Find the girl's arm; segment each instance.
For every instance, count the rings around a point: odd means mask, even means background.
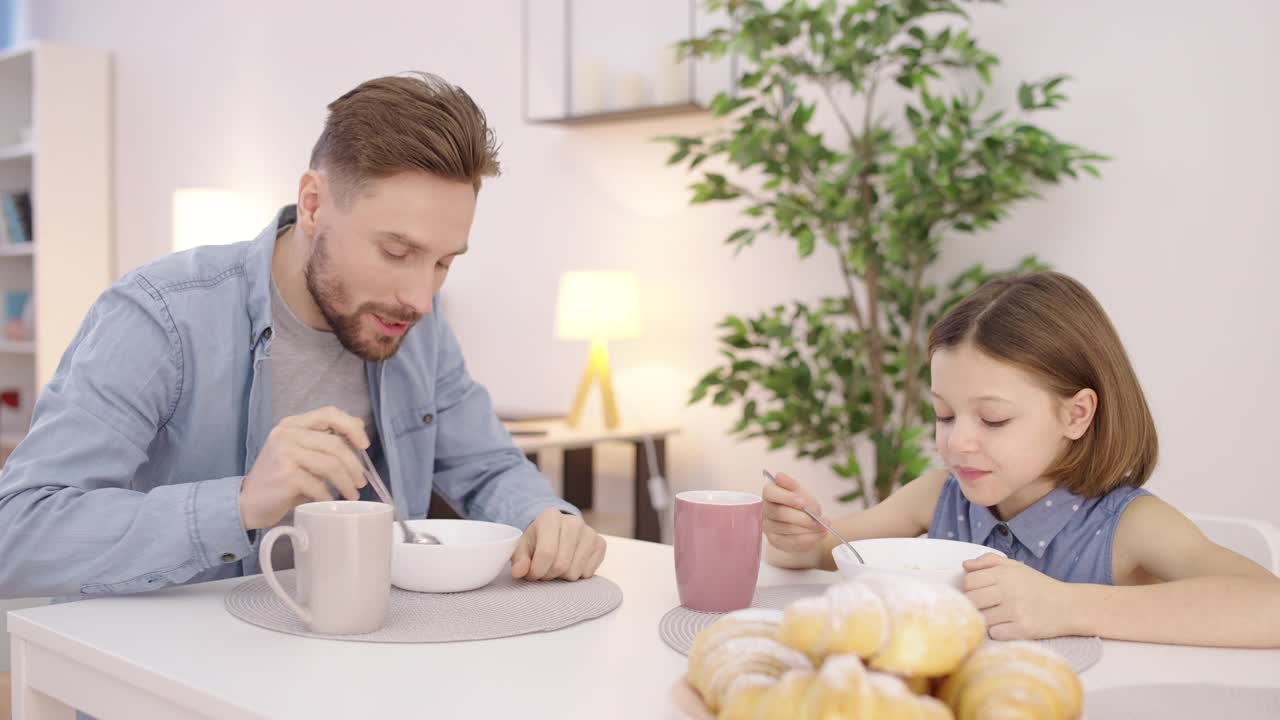
[[[896,491],[883,501],[868,509],[846,515],[830,521],[834,528],[847,539],[852,540],[888,537],[915,537],[928,531],[947,472],[944,468],[926,473]],[[777,566],[795,568],[817,567],[826,570],[837,570],[831,551],[841,542],[828,533],[815,554],[802,557],[801,554],[783,552],[771,545],[766,548],[767,561]]]
[[[1280,647],[1280,578],[1256,563],[1209,540],[1186,516],[1158,498],[1146,496],[1136,499],[1124,513],[1116,531],[1113,552],[1113,573],[1118,583],[1146,576],[1161,582],[1144,585],[1069,585],[1077,623],[1074,632],[1116,639],[1181,644],[1250,647]]]

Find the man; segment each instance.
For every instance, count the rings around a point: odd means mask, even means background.
[[[125,275],[95,303],[37,404],[30,432],[0,473],[0,596],[88,596],[129,593],[258,572],[257,539],[304,501],[371,498],[355,449],[368,449],[401,509],[411,517],[425,516],[433,487],[462,514],[526,529],[512,560],[512,575],[533,580],[590,578],[602,561],[606,544],[527,462],[494,416],[487,393],[468,376],[456,338],[432,304],[454,262],[465,252],[482,179],[498,175],[495,140],[482,112],[465,92],[431,75],[371,79],[335,101],[296,196],[255,241],[173,255]]]

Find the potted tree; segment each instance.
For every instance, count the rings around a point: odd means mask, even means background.
[[[1084,173],[1095,175],[1103,156],[1061,140],[1032,122],[1034,115],[1060,106],[1064,75],[1019,85],[1013,110],[991,109],[985,97],[998,59],[975,41],[961,2],[930,0],[805,1],[709,0],[708,9],[724,11],[730,23],[679,45],[688,56],[715,58],[734,53],[743,63],[734,92],[717,95],[710,110],[724,120],[720,129],[704,135],[665,137],[674,147],[668,162],[694,171],[692,203],[733,202],[742,204],[742,225],[725,238],[736,253],[766,238],[792,242],[800,259],[830,263],[844,281],[843,294],[802,299],[749,316],[730,315],[719,324],[724,362],[705,374],[689,400],[742,408],[733,434],[767,439],[771,449],[790,448],[799,456],[825,461],[852,486],[840,499],[874,504],[927,468],[926,427],[934,421],[927,401],[926,331],[949,306],[995,274],[978,265],[945,282],[934,282],[929,272],[948,238],[984,231],[1041,188]],[[814,118],[821,106],[839,132],[825,133]],[[1007,272],[1040,268],[1034,257]]]

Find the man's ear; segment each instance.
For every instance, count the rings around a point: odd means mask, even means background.
[[[309,235],[313,235],[317,224],[317,215],[321,202],[321,195],[327,190],[325,176],[318,170],[308,170],[300,177],[297,204],[297,220],[299,227]]]

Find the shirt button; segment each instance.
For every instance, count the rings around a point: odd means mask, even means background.
[[[999,524],[997,527],[997,531],[1003,536],[1009,536],[1009,530],[1007,526],[1003,524]]]
[[[263,339],[270,339],[272,336],[272,328],[268,326],[264,330],[262,334]]]
[[[424,425],[431,425],[434,420],[434,415],[429,413],[423,416],[422,419]]]
[[[236,560],[236,556],[232,553],[228,552],[221,555],[221,561],[225,563],[232,562]]]

